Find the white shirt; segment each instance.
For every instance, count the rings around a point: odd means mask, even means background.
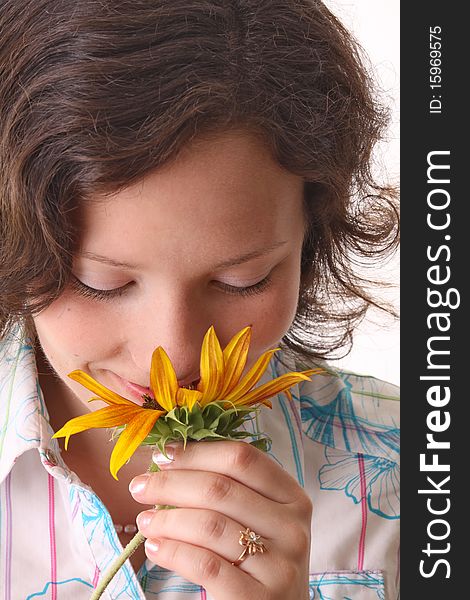
[[[293,401],[289,402],[283,394],[273,398],[273,409],[261,408],[259,428],[273,439],[270,455],[303,485],[313,501],[312,538],[310,562],[310,597],[315,599],[394,600],[398,598],[399,540],[399,408],[397,387],[379,380],[335,369],[323,363],[332,375],[312,376],[312,380],[291,388]],[[0,343],[0,580],[1,600],[27,600],[31,599],[74,600],[88,599],[101,576],[123,549],[107,508],[89,486],[84,484],[67,466],[67,454],[62,456],[57,440],[51,438],[53,432],[39,383],[33,349],[18,328]],[[205,589],[147,560],[136,575],[129,560],[113,579],[103,597],[107,599],[211,600]],[[288,369],[278,361],[286,355],[276,353],[260,384],[291,370],[302,370],[313,365],[292,364]]]

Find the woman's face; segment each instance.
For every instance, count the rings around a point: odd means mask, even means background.
[[[235,333],[247,325],[252,325],[252,339],[247,368],[266,350],[276,346],[294,319],[299,293],[301,251],[305,224],[303,213],[303,180],[278,166],[260,140],[247,132],[232,132],[201,139],[185,149],[176,161],[113,196],[94,199],[82,209],[80,249],[74,259],[73,274],[78,283],[69,285],[60,297],[33,319],[44,354],[67,390],[72,392],[90,409],[100,408],[104,403],[87,404],[90,392],[66,376],[73,369],[82,369],[116,392],[138,402],[142,391],[138,386],[148,386],[150,359],[154,349],[161,345],[170,357],[181,385],[188,385],[199,377],[199,359],[202,340],[209,326],[213,325],[223,348]],[[92,292],[81,285],[101,291]]]

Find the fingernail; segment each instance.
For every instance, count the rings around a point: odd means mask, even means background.
[[[153,451],[152,460],[158,465],[165,465],[170,463],[174,461],[175,448],[171,446],[166,446],[165,449],[165,454],[164,454],[158,450]]]
[[[158,550],[160,546],[160,540],[155,539],[149,540],[151,539],[147,539],[145,542],[145,547],[150,551],[156,553]]]
[[[144,529],[148,527],[153,517],[154,513],[154,511],[144,511],[146,512],[139,513],[136,520],[138,528],[140,529]]]
[[[130,482],[129,489],[132,494],[138,494],[142,492],[143,492],[147,485],[149,479],[149,475],[142,475],[137,477],[136,477]]]

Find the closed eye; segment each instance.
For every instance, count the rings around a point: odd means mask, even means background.
[[[126,292],[133,282],[131,282],[123,286],[117,288],[106,290],[99,289],[93,288],[85,284],[73,275],[71,282],[72,288],[76,291],[81,295],[85,297],[90,298],[101,300],[107,300],[119,297]]]
[[[71,285],[73,289],[83,297],[101,300],[110,300],[120,297],[128,291],[133,282],[117,288],[104,290],[91,287],[85,284],[73,275],[71,281]],[[265,278],[253,285],[240,287],[231,285],[221,282],[217,282],[217,287],[227,294],[247,297],[253,295],[262,293],[268,288],[271,282],[271,273]]]
[[[261,293],[265,291],[269,286],[271,282],[271,274],[255,284],[250,286],[240,287],[230,285],[220,282],[219,281],[217,285],[225,292],[234,295],[248,296]]]

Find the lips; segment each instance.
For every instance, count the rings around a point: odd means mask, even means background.
[[[143,396],[144,394],[154,398],[153,393],[149,387],[145,387],[125,379],[111,371],[108,372],[116,383],[118,388],[118,389],[113,390],[141,406],[142,406],[144,402]],[[188,378],[178,382],[178,386],[193,389],[194,390],[200,379],[197,375],[196,377]]]
[[[107,371],[108,378],[109,376],[113,384],[112,389],[117,393],[141,406],[143,405],[144,401],[143,395],[146,394],[153,398],[153,394],[150,388],[142,386],[133,382],[126,380],[115,373],[111,371]]]
[[[125,388],[128,396],[132,396],[129,398],[136,402],[140,405],[143,405],[144,401],[143,396],[144,394],[149,396],[152,398],[154,397],[153,392],[148,387],[144,387],[129,381],[122,379]]]

